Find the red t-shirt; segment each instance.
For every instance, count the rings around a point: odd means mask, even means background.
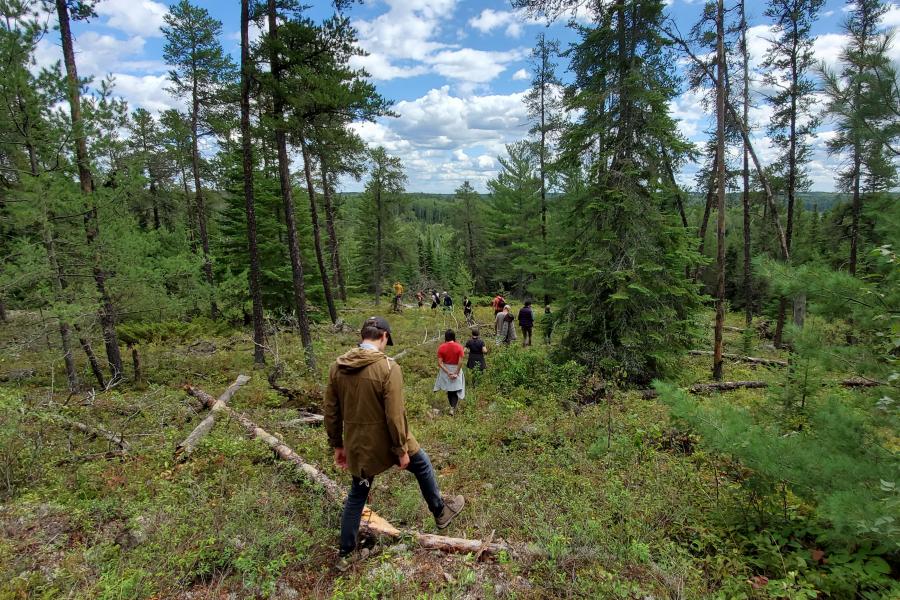
[[[442,343],[437,352],[438,357],[443,363],[451,365],[458,365],[464,354],[464,349],[460,344],[454,341]]]

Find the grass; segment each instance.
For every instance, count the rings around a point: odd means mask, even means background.
[[[265,373],[253,369],[250,342],[245,331],[200,336],[216,348],[190,340],[142,344],[146,387],[66,397],[62,369],[33,315],[19,313],[3,332],[0,374],[35,367],[35,376],[0,386],[0,598],[178,598],[260,597],[407,598],[582,597],[637,598],[766,597],[747,583],[753,567],[713,516],[728,484],[713,461],[701,452],[685,452],[662,404],[622,390],[598,404],[578,404],[583,379],[577,367],[553,365],[538,331],[535,348],[496,350],[488,355],[489,370],[468,393],[455,418],[445,414],[446,396],[431,391],[436,370],[435,343],[424,343],[461,319],[425,308],[390,317],[398,350],[413,347],[402,360],[410,426],[433,460],[442,490],[467,496],[467,508],[447,533],[461,537],[502,539],[539,548],[543,555],[526,563],[508,555],[485,561],[418,550],[408,542],[379,547],[375,557],[339,578],[329,567],[335,556],[340,510],[259,442],[246,439],[237,423],[222,420],[185,465],[173,465],[172,449],[199,422],[179,386],[188,381],[216,395],[241,372],[254,376],[231,403],[340,482],[347,478],[333,467],[323,429],[280,427],[297,412],[267,385]],[[298,339],[288,332],[271,336],[270,344],[286,367],[281,385],[309,390],[324,385],[328,363],[355,343],[355,336],[319,324],[314,333],[318,372],[307,373]],[[374,509],[396,525],[432,533],[435,527],[411,475],[393,470],[377,478],[370,501]],[[107,450],[108,443],[59,429],[35,416],[52,410],[123,433],[134,449],[131,458],[107,460],[88,457]],[[708,380],[710,358],[686,357],[676,379],[681,385]],[[773,378],[767,369],[728,363],[727,379]],[[360,304],[345,311],[351,324],[372,312],[372,307]],[[757,390],[730,393],[730,401],[752,403],[760,397]],[[741,352],[741,334],[727,333],[728,351]],[[478,308],[478,320],[490,322],[490,309]],[[739,315],[729,315],[729,324],[741,325]],[[90,373],[79,363],[85,382]]]

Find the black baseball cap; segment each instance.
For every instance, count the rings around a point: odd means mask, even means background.
[[[380,330],[388,332],[387,345],[393,346],[390,326],[387,320],[382,317],[376,316],[372,316],[367,319],[363,325],[363,328],[368,327],[374,327]]]

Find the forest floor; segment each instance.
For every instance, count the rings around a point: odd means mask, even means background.
[[[468,504],[446,535],[533,545],[541,549],[539,556],[477,557],[418,549],[411,540],[376,544],[374,556],[341,576],[333,570],[341,509],[259,441],[247,439],[240,425],[224,416],[186,463],[175,465],[172,450],[201,421],[181,386],[189,382],[217,397],[241,372],[253,377],[229,402],[343,485],[349,478],[334,467],[323,428],[285,425],[301,408],[317,410],[330,361],[357,342],[355,331],[336,332],[329,324],[314,327],[317,373],[306,372],[298,339],[290,333],[274,333],[269,340],[285,368],[279,384],[304,391],[307,400],[291,401],[269,387],[266,370],[253,369],[250,337],[240,330],[140,345],[146,382],[141,387],[128,382],[110,391],[68,395],[51,328],[45,333],[36,314],[13,312],[11,323],[0,327],[0,374],[11,380],[0,384],[0,598],[425,598],[547,598],[552,597],[645,598],[767,597],[748,583],[754,573],[750,560],[714,515],[734,479],[728,468],[695,448],[692,439],[668,422],[666,406],[632,391],[614,391],[606,396],[586,382],[574,364],[554,365],[539,331],[533,349],[511,348],[488,355],[489,372],[470,387],[457,415],[447,415],[445,394],[433,392],[436,338],[447,326],[457,328],[461,315],[413,308],[391,318],[397,351],[411,348],[402,360],[410,427],[432,458],[443,492],[464,494]],[[377,478],[369,504],[394,525],[429,533],[437,532],[412,476],[395,469]],[[127,458],[105,456],[111,443],[68,430],[43,415],[59,414],[120,433],[132,448]],[[685,356],[676,381],[680,386],[709,380],[711,357]],[[725,378],[774,380],[778,375],[770,368],[728,362]],[[728,401],[754,403],[762,390],[730,391]],[[353,327],[374,309],[361,304],[344,313]],[[726,351],[741,353],[741,334],[726,333]],[[478,321],[491,321],[490,308],[478,308]],[[742,326],[740,315],[729,315],[729,325]],[[757,348],[756,356],[777,356]],[[80,364],[85,382],[90,372]]]

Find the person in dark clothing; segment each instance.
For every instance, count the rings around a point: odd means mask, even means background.
[[[431,307],[432,309],[436,309],[438,307],[439,303],[439,298],[438,294],[436,290],[432,290],[431,295],[432,302]]]
[[[531,301],[526,301],[524,307],[519,311],[518,316],[519,323],[523,336],[523,346],[532,346],[532,334],[534,323],[534,314],[531,305]]]
[[[445,292],[443,301],[444,311],[451,311],[453,306],[453,301],[451,296],[449,292]]]
[[[542,323],[544,332],[545,343],[550,346],[552,333],[553,325],[553,319],[550,306],[549,304],[545,306],[544,315]]]
[[[466,367],[469,369],[477,368],[483,372],[486,368],[485,356],[489,351],[483,339],[480,338],[480,330],[476,327],[471,330],[471,338],[466,342],[465,347],[468,352],[468,357]]]
[[[471,325],[474,324],[472,303],[468,296],[464,296],[463,305],[463,313],[466,320],[467,324]]]

